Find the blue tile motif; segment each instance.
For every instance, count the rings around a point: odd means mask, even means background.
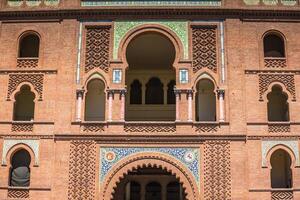
[[[100,160],[101,164],[100,175],[100,181],[102,182],[109,171],[117,162],[129,156],[137,153],[146,152],[156,152],[165,154],[172,157],[176,159],[180,162],[187,167],[194,176],[197,183],[199,184],[200,177],[199,176],[199,171],[200,163],[199,161],[200,153],[198,148],[172,148],[166,147],[156,148],[134,147],[130,148],[122,147],[105,147],[100,149]],[[111,160],[107,160],[106,158],[106,154],[108,153],[113,153],[115,157]],[[194,154],[194,158],[190,160],[186,160],[186,155],[190,153]]]

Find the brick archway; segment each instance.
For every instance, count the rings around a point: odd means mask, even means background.
[[[147,153],[139,153],[125,158],[118,162],[110,171],[107,175],[103,183],[101,193],[102,195],[100,199],[103,200],[109,200],[113,199],[113,195],[118,183],[130,172],[136,169],[146,167],[160,168],[169,172],[177,178],[182,185],[185,190],[187,199],[192,200],[197,200],[200,198],[199,191],[197,184],[193,176],[186,167],[175,159],[169,156],[159,153]]]

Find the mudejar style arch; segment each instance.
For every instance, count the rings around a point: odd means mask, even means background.
[[[121,180],[125,177],[130,173],[135,170],[147,167],[155,168],[164,170],[171,173],[182,185],[185,191],[186,199],[191,200],[196,200],[200,199],[199,188],[194,176],[190,172],[183,164],[179,162],[175,159],[169,156],[165,155],[161,153],[147,153],[138,153],[125,158],[116,163],[114,167],[112,167],[103,182],[101,186],[101,192],[100,200],[112,200],[117,187]]]

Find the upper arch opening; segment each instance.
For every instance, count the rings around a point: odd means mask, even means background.
[[[156,70],[161,69],[165,69],[165,70],[173,68],[174,59],[175,61],[176,52],[175,48],[172,42],[165,36],[161,34],[153,32],[147,32],[149,33],[144,33],[137,36],[128,44],[126,51],[126,56],[128,64],[130,69],[154,69]]]

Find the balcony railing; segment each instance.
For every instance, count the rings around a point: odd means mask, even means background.
[[[283,68],[287,67],[286,58],[270,57],[265,57],[264,60],[264,64],[266,68]]]
[[[30,69],[37,68],[38,66],[39,59],[37,58],[18,58],[17,61],[17,68]]]

